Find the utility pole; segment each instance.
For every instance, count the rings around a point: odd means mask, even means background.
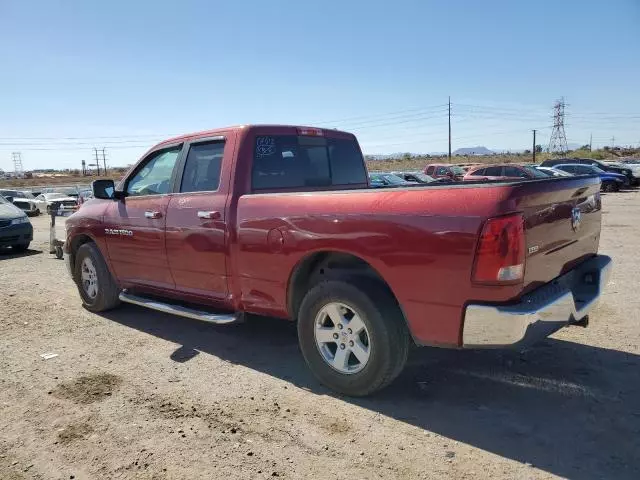
[[[83,160],[81,161],[82,171],[82,176],[86,176],[86,164],[85,160]]]
[[[589,149],[590,153],[592,150],[592,133],[590,133]]]
[[[94,147],[95,159],[95,165],[97,169],[97,176],[100,176],[100,167],[98,155],[98,151],[96,147]]]
[[[533,129],[533,146],[532,150],[533,154],[533,163],[537,162],[536,161],[536,134],[537,130],[535,129]]]
[[[103,146],[102,150],[103,164],[104,168],[103,173],[105,175],[107,175],[106,156],[105,153],[105,149]]]
[[[611,150],[613,150],[615,145],[615,136],[612,136],[611,141]]]
[[[451,163],[451,154],[452,156],[451,149],[451,102],[450,97],[449,95],[448,102],[448,162]]]

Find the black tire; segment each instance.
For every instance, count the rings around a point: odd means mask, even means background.
[[[75,254],[74,265],[74,279],[83,302],[83,306],[92,312],[100,312],[112,309],[120,304],[119,295],[120,291],[107,266],[97,246],[93,243],[85,243],[79,247]],[[96,271],[97,283],[97,294],[92,298],[86,291],[82,281],[82,267],[84,260],[89,257]]]
[[[602,190],[605,192],[612,192],[616,191],[616,185],[612,182],[607,181],[602,183]]]
[[[30,242],[26,242],[28,243],[17,244],[12,246],[13,251],[18,253],[23,252],[27,250],[30,244]]]
[[[385,387],[399,375],[407,361],[411,340],[401,311],[392,296],[384,287],[367,279],[359,278],[323,281],[311,288],[303,299],[298,316],[298,334],[300,346],[306,362],[313,373],[324,385],[337,392],[352,396],[365,396]],[[365,325],[369,335],[371,348],[369,358],[365,366],[356,373],[341,373],[330,366],[324,359],[315,341],[315,324],[317,315],[324,306],[332,302],[339,302],[350,306],[356,311]]]

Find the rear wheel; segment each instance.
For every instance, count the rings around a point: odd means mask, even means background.
[[[74,279],[76,283],[84,305],[87,309],[93,312],[99,312],[111,309],[119,305],[119,289],[112,276],[100,252],[94,243],[85,243],[79,247],[75,255]]]
[[[602,190],[605,192],[614,192],[620,189],[619,188],[619,187],[613,182],[607,181],[602,183]]]
[[[309,290],[302,302],[298,318],[298,335],[303,356],[314,375],[326,386],[340,393],[355,396],[368,395],[386,386],[398,376],[406,362],[411,340],[400,310],[394,299],[384,288],[373,282],[358,279],[353,281],[335,280],[321,282]]]

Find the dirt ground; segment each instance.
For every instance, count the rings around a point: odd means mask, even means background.
[[[114,478],[169,479],[222,478],[323,478],[330,479],[515,478],[640,479],[640,221],[640,191],[603,196],[604,209],[601,251],[613,256],[616,263],[610,284],[587,329],[572,326],[525,352],[418,350],[399,379],[386,390],[370,398],[357,400],[336,395],[319,385],[309,373],[298,349],[294,325],[279,320],[253,319],[241,326],[219,327],[127,306],[101,316],[85,311],[62,263],[47,252],[47,217],[32,219],[36,230],[32,250],[23,255],[0,254],[0,480]],[[39,356],[46,352],[59,355],[46,361]]]

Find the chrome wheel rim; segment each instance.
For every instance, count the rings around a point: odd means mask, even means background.
[[[332,302],[322,307],[318,313],[315,320],[314,336],[317,347],[324,361],[333,369],[343,374],[353,374],[359,372],[367,365],[371,353],[372,345],[367,328],[355,309],[345,304],[337,302]]]
[[[97,273],[95,267],[91,258],[87,257],[82,261],[81,268],[81,279],[82,287],[85,293],[89,298],[93,299],[97,296],[98,290],[98,284]]]

